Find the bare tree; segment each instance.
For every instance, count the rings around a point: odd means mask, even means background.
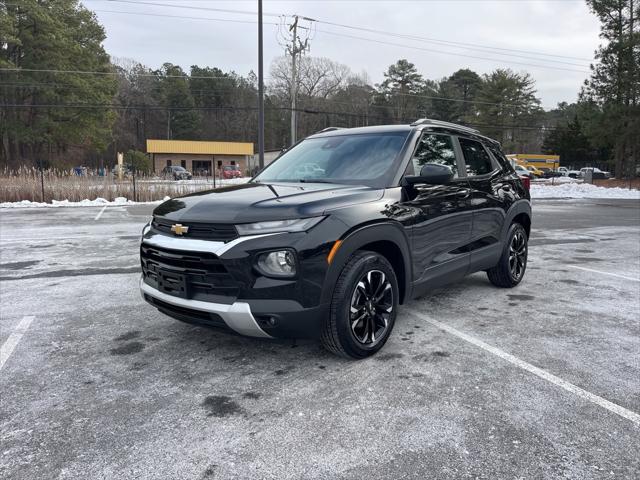
[[[349,67],[324,57],[308,57],[301,57],[298,68],[296,92],[303,97],[325,99],[337,92],[346,85],[348,79],[351,74]],[[271,64],[271,81],[269,85],[272,93],[288,98],[291,90],[291,65],[287,57],[277,57]]]

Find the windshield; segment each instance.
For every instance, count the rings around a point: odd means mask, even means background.
[[[345,135],[306,139],[280,157],[253,180],[259,182],[314,182],[365,185],[379,187],[386,185],[397,158],[410,132],[399,132]]]
[[[186,171],[183,167],[179,166],[175,166],[174,168],[173,166],[174,171],[180,171],[178,172]]]

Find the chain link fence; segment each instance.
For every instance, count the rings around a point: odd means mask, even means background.
[[[246,182],[250,178],[225,179],[210,177],[195,177],[191,180],[180,180],[176,181],[156,176],[129,173],[121,178],[106,171],[102,176],[96,172],[88,171],[26,168],[15,170],[5,170],[0,173],[0,202],[14,202],[25,201],[50,203],[54,200],[60,201],[65,200],[76,202],[101,198],[110,201],[120,198],[138,202],[146,202],[160,200],[166,197],[174,197],[200,191]]]

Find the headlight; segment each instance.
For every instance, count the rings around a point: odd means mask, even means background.
[[[151,226],[151,221],[150,221],[143,227],[142,231],[142,235],[144,238],[144,236],[149,230]]]
[[[296,261],[295,254],[290,250],[280,250],[278,251],[266,252],[259,255],[256,262],[256,268],[264,275],[276,277],[292,277],[296,275]]]
[[[237,230],[240,235],[252,235],[265,233],[288,232],[302,232],[308,230],[317,224],[325,218],[324,216],[308,218],[288,220],[270,221],[247,224],[240,224],[236,225]]]

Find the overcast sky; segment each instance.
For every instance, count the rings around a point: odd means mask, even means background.
[[[366,72],[373,83],[380,82],[387,67],[402,57],[414,63],[425,78],[436,79],[446,76],[461,68],[469,68],[479,73],[486,73],[500,66],[530,72],[537,81],[538,94],[545,108],[552,108],[560,101],[575,102],[581,84],[588,75],[588,63],[600,42],[598,22],[581,0],[264,0],[265,23],[276,23],[280,20],[271,14],[299,14],[318,20],[309,55],[326,57],[347,65],[356,73]],[[106,0],[83,0],[85,5],[96,12],[107,33],[106,49],[112,56],[130,58],[156,69],[165,61],[180,65],[187,70],[191,65],[212,66],[246,75],[251,70],[257,71],[257,29],[256,16],[203,9],[257,10],[257,0],[128,0],[124,3]],[[264,31],[266,76],[272,59],[283,54],[275,25],[267,24]],[[322,23],[329,22],[421,37],[432,41],[412,40]],[[457,47],[438,43],[433,40],[474,45]],[[138,2],[175,5],[171,8],[156,5],[134,5]],[[171,18],[151,15],[191,16],[196,18]],[[146,15],[125,14],[112,12],[138,12]],[[486,50],[485,46],[510,50]]]

